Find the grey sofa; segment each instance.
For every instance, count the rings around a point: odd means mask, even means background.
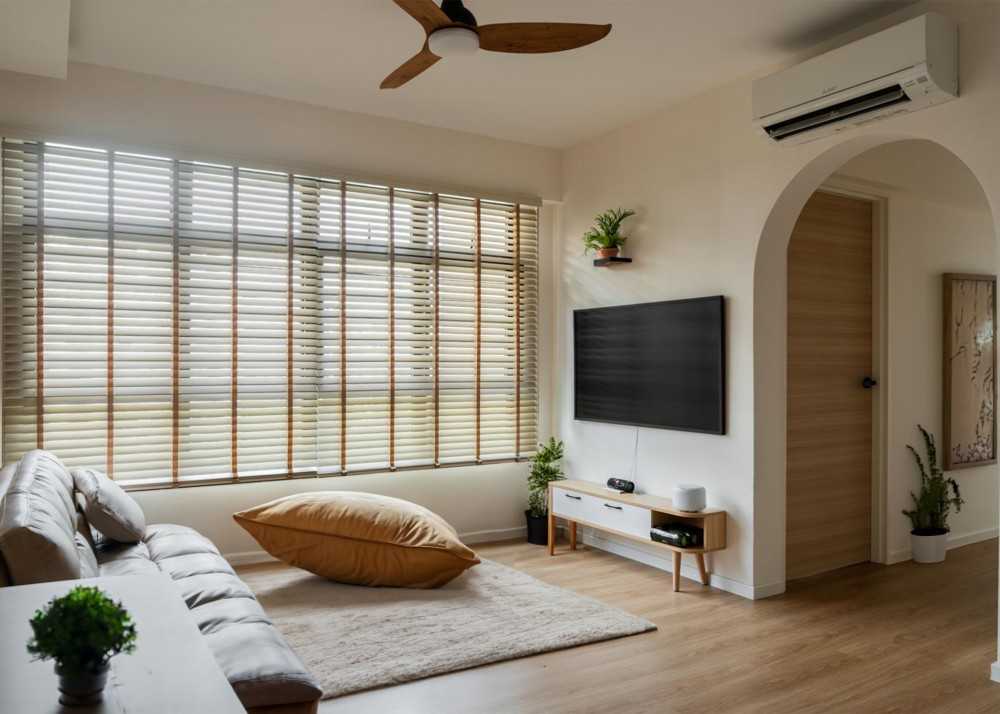
[[[71,473],[53,454],[38,449],[0,470],[0,586],[92,577],[164,572],[174,580],[204,638],[244,706],[255,714],[303,714],[315,711],[322,690],[272,624],[248,587],[239,578],[211,541],[190,528],[171,524],[149,525],[141,542],[129,545],[107,542],[95,544],[89,524],[78,506]]]

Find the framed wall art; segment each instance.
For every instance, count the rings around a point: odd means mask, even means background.
[[[944,274],[944,345],[943,353],[944,383],[944,470],[953,470],[997,463],[996,387],[995,376],[997,361],[995,328],[997,316],[996,275],[955,274]]]

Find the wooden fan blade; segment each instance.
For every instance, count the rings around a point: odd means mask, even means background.
[[[433,0],[394,0],[396,4],[422,25],[428,34],[441,27],[451,24],[451,20]]]
[[[569,50],[587,45],[606,37],[612,29],[612,25],[600,25],[569,23],[501,23],[482,26],[478,28],[481,49],[498,52],[519,53],[545,53]]]
[[[421,51],[405,62],[382,81],[380,89],[394,89],[402,86],[438,62],[441,58],[431,52],[426,42]]]

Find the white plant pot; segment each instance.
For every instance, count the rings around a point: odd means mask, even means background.
[[[938,563],[944,561],[946,553],[948,533],[944,533],[939,535],[918,535],[911,533],[911,548],[912,558],[915,562],[922,563]]]

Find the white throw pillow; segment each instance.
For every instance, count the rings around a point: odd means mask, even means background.
[[[141,508],[121,487],[101,472],[84,468],[74,468],[70,470],[73,477],[75,487],[84,499],[84,513],[91,526],[107,538],[122,543],[137,543],[143,538],[146,528],[145,518]]]

